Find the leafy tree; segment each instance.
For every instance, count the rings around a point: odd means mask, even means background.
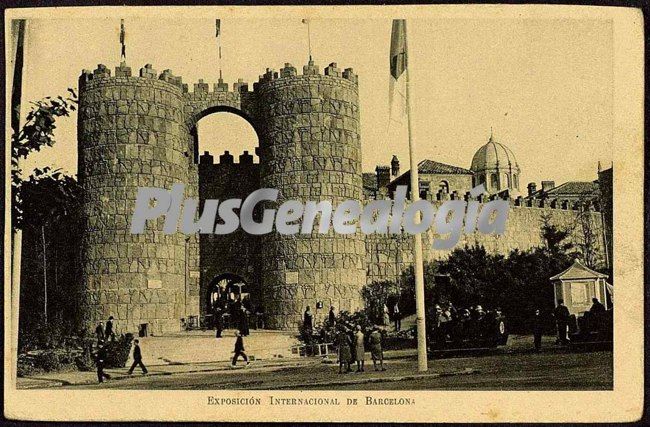
[[[572,243],[567,241],[567,239],[571,234],[571,230],[567,229],[561,228],[551,223],[551,218],[549,214],[543,214],[541,218],[542,222],[540,232],[541,236],[545,243],[547,249],[554,253],[568,252],[572,249],[573,245]]]
[[[33,107],[26,117],[26,121],[20,132],[12,134],[12,208],[13,228],[23,229],[23,240],[19,343],[20,347],[52,347],[58,345],[79,326],[81,303],[80,256],[82,223],[81,206],[81,189],[75,179],[49,167],[37,168],[24,180],[19,161],[26,158],[32,153],[55,144],[54,133],[57,118],[69,116],[76,108],[76,93],[70,88],[68,97],[48,97],[32,103]]]
[[[33,152],[39,151],[44,147],[51,147],[55,144],[54,133],[57,117],[68,117],[72,111],[76,110],[77,96],[74,90],[69,88],[69,94],[66,98],[59,96],[55,98],[49,97],[31,103],[33,107],[27,115],[25,123],[19,132],[12,135],[12,153],[11,160],[12,164],[11,173],[14,228],[21,225],[21,195],[19,189],[22,182],[21,176],[22,172],[19,165],[20,159],[25,159]]]

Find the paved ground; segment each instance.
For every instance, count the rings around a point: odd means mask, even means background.
[[[418,373],[414,350],[387,353],[386,372],[376,372],[372,370],[372,363],[368,362],[365,373],[338,374],[338,366],[313,358],[303,359],[256,361],[249,366],[232,369],[222,362],[163,366],[151,367],[151,375],[134,374],[131,378],[125,375],[126,369],[108,371],[115,375],[115,379],[101,384],[96,384],[93,372],[58,374],[58,380],[65,378],[69,381],[57,382],[57,375],[52,374],[47,378],[20,379],[21,388],[52,386],[77,389],[83,388],[98,389],[204,389],[328,389],[397,390],[401,389],[506,390],[576,390],[611,389],[613,385],[613,364],[612,351],[572,352],[552,345],[552,338],[545,338],[545,350],[540,353],[530,352],[530,337],[513,337],[508,346],[495,350],[463,353],[429,360],[430,371],[424,374]]]

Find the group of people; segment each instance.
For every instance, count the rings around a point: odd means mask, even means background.
[[[98,344],[108,340],[115,341],[114,322],[114,316],[109,316],[105,326],[101,320],[95,328],[95,332]]]
[[[402,314],[400,308],[399,301],[395,301],[392,305],[392,309],[389,309],[388,305],[384,303],[383,310],[383,325],[390,325],[392,319],[394,326],[395,331],[401,331],[401,324]]]
[[[261,305],[254,310],[252,309],[249,298],[242,298],[240,294],[236,300],[226,303],[219,301],[215,302],[213,309],[213,321],[216,331],[216,338],[221,338],[226,323],[225,316],[228,315],[230,325],[234,326],[238,329],[242,336],[248,336],[250,333],[250,322],[249,318],[251,314],[255,313],[254,322],[254,328],[264,328],[264,322],[263,316],[264,312]]]
[[[93,353],[97,371],[98,382],[101,383],[106,379],[111,379],[110,375],[104,371],[108,357],[108,350],[109,342],[115,342],[114,320],[114,316],[109,316],[105,326],[101,320],[95,328],[95,332],[97,339],[97,350]],[[133,345],[133,362],[128,371],[129,376],[133,374],[134,369],[139,365],[143,374],[147,374],[148,371],[142,360],[142,352],[139,344],[139,340],[135,338]]]
[[[580,320],[581,324],[581,332],[585,333],[589,333],[593,332],[598,333],[603,332],[605,326],[606,308],[595,296],[592,300],[592,305]],[[553,311],[557,334],[556,344],[563,345],[568,344],[570,340],[568,336],[571,317],[569,310],[564,303],[564,299],[559,299],[557,305]],[[534,347],[537,352],[541,349],[541,338],[544,331],[544,319],[539,308],[535,312],[533,324]]]
[[[353,329],[345,326],[339,331],[337,341],[339,365],[339,374],[351,372],[351,365],[356,362],[357,369],[355,372],[365,372],[365,336],[360,325],[356,325]],[[378,327],[374,326],[368,338],[374,369],[384,371],[386,370],[383,363],[382,336]]]
[[[481,305],[476,305],[472,306],[468,309],[456,309],[451,302],[434,305],[433,322],[429,325],[433,341],[438,345],[442,345],[448,341],[458,342],[467,339],[478,339],[487,338],[487,327],[489,322],[495,319],[500,310],[492,311],[485,311]]]

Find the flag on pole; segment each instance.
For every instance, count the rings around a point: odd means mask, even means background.
[[[389,121],[395,121],[402,124],[407,113],[406,104],[406,78],[405,73],[408,61],[407,54],[406,25],[405,20],[393,20],[390,51],[390,71],[389,94],[389,103],[390,107],[389,116]]]
[[[124,19],[121,19],[120,33],[121,53],[121,59],[124,60],[126,59],[126,53],[125,36],[125,32]]]

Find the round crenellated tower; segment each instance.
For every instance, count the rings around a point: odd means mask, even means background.
[[[148,65],[140,70],[140,76],[131,76],[131,69],[123,63],[115,69],[115,76],[102,64],[94,72],[83,71],[79,81],[79,114],[78,119],[79,175],[85,192],[84,207],[86,230],[84,237],[83,266],[88,299],[88,321],[94,323],[114,315],[117,330],[136,332],[146,324],[147,332],[157,334],[167,331],[178,331],[185,307],[186,265],[186,238],[179,233],[165,236],[162,231],[164,218],[148,223],[144,234],[134,235],[130,234],[130,222],[134,209],[138,187],[157,187],[169,189],[174,183],[188,183],[187,139],[183,134],[183,93],[180,79],[169,75],[160,76]]]
[[[348,199],[362,200],[362,183],[358,80],[352,69],[339,70],[334,62],[325,68],[324,76],[310,60],[301,74],[290,64],[285,64],[279,74],[269,69],[255,86],[259,109],[260,155],[260,175],[261,187],[279,189],[280,196],[276,207],[287,200],[312,201],[331,201],[334,207]],[[263,299],[268,327],[276,329],[295,329],[300,325],[303,311],[309,305],[318,322],[326,317],[330,304],[337,310],[355,311],[361,307],[360,291],[366,280],[364,239],[362,235],[338,235],[331,229],[328,234],[294,235],[282,235],[276,232],[263,236],[261,248],[263,287]],[[323,309],[317,310],[317,302],[323,302]]]

